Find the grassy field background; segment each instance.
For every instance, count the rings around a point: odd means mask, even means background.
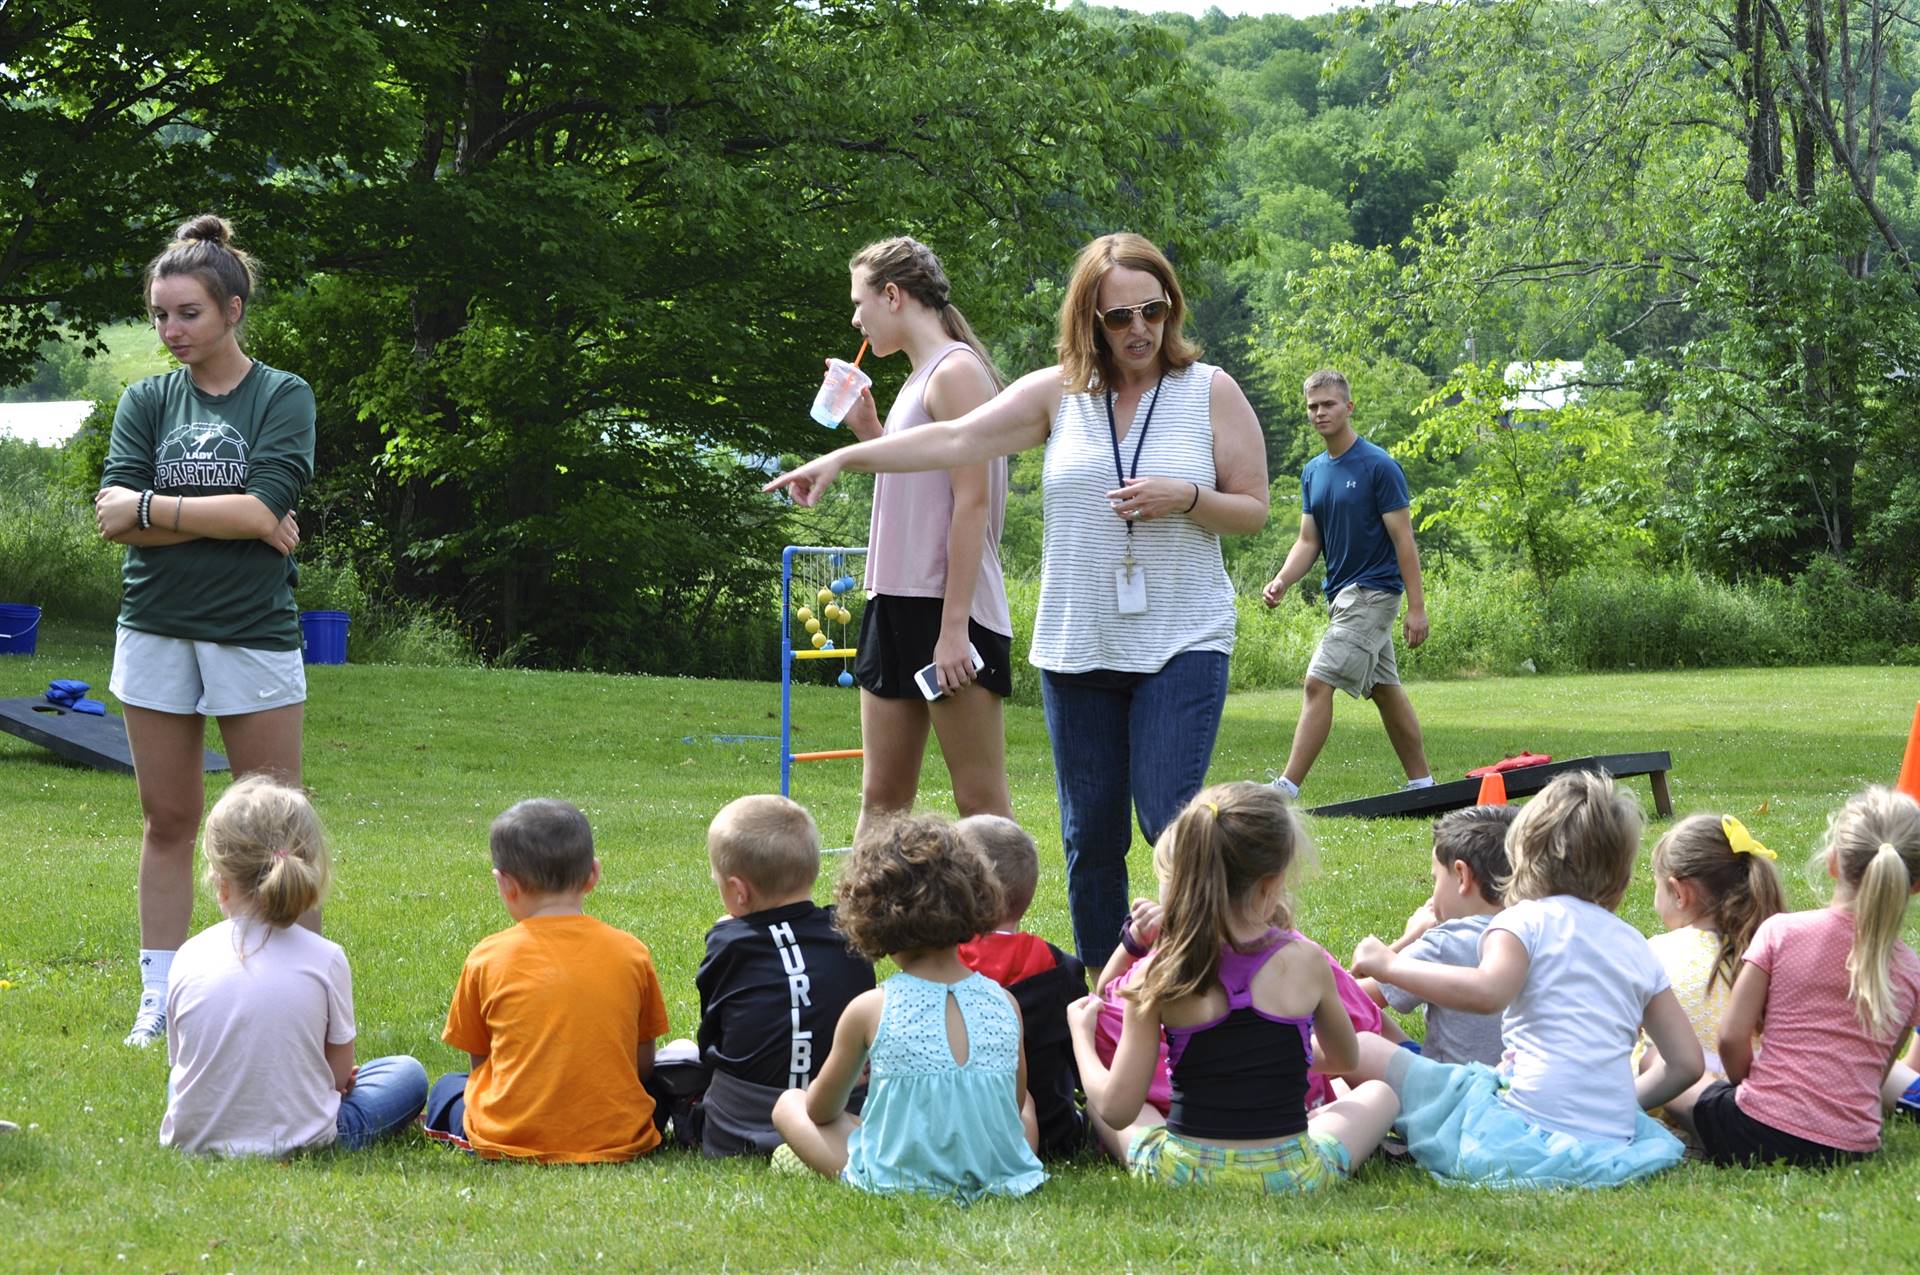
[[[11,1270],[521,1269],[572,1266],[714,1269],[1084,1270],[1183,1269],[1857,1270],[1920,1252],[1920,1129],[1899,1126],[1876,1161],[1827,1174],[1683,1167],[1648,1184],[1601,1194],[1499,1194],[1442,1188],[1411,1167],[1372,1161],[1346,1190],[1306,1202],[1150,1192],[1093,1163],[1067,1168],[1032,1199],[959,1208],[933,1201],[867,1198],[824,1182],[776,1177],[760,1165],[669,1155],[627,1166],[553,1169],[481,1164],[410,1137],[367,1154],[318,1154],[283,1163],[189,1160],[157,1146],[166,1070],[163,1053],[120,1046],[136,994],[134,872],[138,811],[132,779],[75,767],[0,735],[0,1113],[27,1128],[0,1142],[0,1267]],[[593,820],[605,875],[588,908],[647,941],[661,970],[676,1035],[697,1019],[693,973],[718,902],[707,879],[702,835],[710,814],[734,795],[777,788],[776,744],[712,738],[777,733],[777,685],[555,673],[350,666],[311,669],[305,776],[333,836],[338,875],[326,927],[353,961],[362,1056],[412,1052],[436,1075],[462,1062],[438,1041],[448,996],[467,949],[506,922],[488,878],[484,830],[500,808],[525,795],[574,799]],[[1806,867],[1830,811],[1853,790],[1895,776],[1918,688],[1911,668],[1826,668],[1430,682],[1412,688],[1441,777],[1525,748],[1561,756],[1671,748],[1677,809],[1732,811],[1779,852],[1795,907],[1820,900]],[[1368,931],[1391,935],[1426,892],[1427,831],[1422,822],[1318,821],[1321,867],[1298,886],[1304,930],[1342,954]],[[1049,749],[1038,704],[1014,703],[1007,718],[1015,808],[1042,845],[1043,880],[1029,926],[1062,943],[1069,938]],[[1305,795],[1314,803],[1386,790],[1400,778],[1371,707],[1340,699],[1332,742]],[[1212,778],[1260,777],[1285,757],[1297,695],[1268,691],[1230,699]],[[111,634],[48,624],[37,657],[0,659],[0,697],[36,694],[54,676],[107,682]],[[858,802],[854,762],[802,767],[794,794],[813,808],[829,844],[845,844]],[[854,694],[822,686],[798,691],[801,748],[856,743]],[[1622,915],[1656,931],[1645,859]],[[936,756],[923,783],[923,804],[938,808],[948,797]],[[1144,845],[1133,856],[1136,892],[1152,887]],[[218,917],[203,895],[195,929]]]

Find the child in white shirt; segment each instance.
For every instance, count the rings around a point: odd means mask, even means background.
[[[1629,884],[1643,821],[1638,805],[1605,775],[1577,771],[1558,777],[1524,808],[1506,838],[1512,873],[1504,893],[1508,907],[1490,921],[1477,966],[1466,968],[1408,959],[1374,937],[1361,941],[1352,970],[1408,989],[1432,1003],[1480,1013],[1501,1011],[1505,1052],[1498,1071],[1479,1063],[1446,1065],[1363,1039],[1361,1074],[1383,1077],[1402,1097],[1401,1130],[1416,1161],[1440,1179],[1493,1187],[1613,1186],[1679,1163],[1683,1145],[1643,1111],[1681,1094],[1700,1077],[1704,1062],[1694,1033],[1643,935],[1613,914]],[[1628,1060],[1643,1025],[1661,1056],[1636,1078]]]
[[[425,1104],[427,1075],[418,1060],[403,1056],[375,1059],[356,1069],[353,1062],[354,1023],[350,973],[341,947],[294,923],[321,901],[330,878],[330,861],[320,824],[303,794],[260,775],[231,786],[210,812],[204,837],[209,879],[226,919],[185,942],[174,959],[168,993],[169,1099],[159,1136],[162,1144],[193,1152],[276,1156],[333,1143],[354,1150],[410,1124]]]

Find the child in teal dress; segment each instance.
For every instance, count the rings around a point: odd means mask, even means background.
[[[1021,1016],[1011,994],[960,961],[958,945],[993,927],[1003,913],[1001,890],[987,857],[939,817],[897,818],[857,838],[836,890],[838,923],[853,947],[871,959],[890,956],[901,972],[851,1001],[839,1020],[829,1054],[807,1090],[787,1090],[773,1108],[773,1122],[793,1156],[810,1169],[875,1193],[919,1193],[969,1201],[985,1195],[1024,1196],[1047,1178],[1036,1154],[1038,1131],[1026,1085]],[[864,1066],[870,1067],[869,1095],[859,1118],[844,1109]]]

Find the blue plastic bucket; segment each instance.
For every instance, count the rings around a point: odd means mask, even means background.
[[[300,612],[303,641],[303,659],[306,664],[338,665],[347,663],[347,649],[350,618],[347,612],[328,610]]]
[[[37,644],[37,630],[41,615],[41,607],[32,605],[0,602],[0,654],[34,655]]]

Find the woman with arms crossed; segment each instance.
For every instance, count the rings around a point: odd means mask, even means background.
[[[299,786],[305,678],[292,588],[297,574],[289,556],[300,540],[292,508],[312,474],[316,401],[304,380],[248,358],[236,340],[255,278],[252,260],[232,246],[229,224],[214,215],[189,220],[146,270],[145,291],[154,330],[181,366],[128,387],[118,406],[95,512],[103,538],[128,546],[110,691],[123,703],[143,819],[139,876],[142,996],[128,1044],[143,1047],[166,1037],[166,987],[173,954],[186,937],[192,908],[192,856],[204,806],[202,757],[205,717],[217,717],[235,778],[262,772]]]
[[[1007,462],[997,458],[940,472],[881,474],[875,482],[865,580],[867,594],[853,673],[862,689],[863,792],[858,835],[879,815],[909,810],[914,802],[930,724],[940,740],[960,815],[1012,815],[1005,768],[1001,700],[1011,692],[1011,626],[998,552],[1007,494]],[[867,246],[850,261],[853,320],[879,358],[904,350],[913,369],[881,426],[870,392],[863,390],[846,423],[862,440],[901,434],[934,420],[954,420],[991,399],[1004,383],[962,313],[949,301],[949,279],[930,248],[903,236]],[[914,673],[933,662],[946,694],[929,703],[914,682]],[[976,676],[968,647],[977,648],[984,664]]]
[[[1268,494],[1264,447],[1252,409],[1232,377],[1203,362],[1181,331],[1186,305],[1172,266],[1153,244],[1138,235],[1115,234],[1090,242],[1076,261],[1059,317],[1058,365],[1029,374],[967,416],[831,452],[769,484],[810,505],[840,471],[897,472],[952,468],[1044,444],[1042,588],[1030,658],[1039,667],[1054,754],[1076,944],[1084,962],[1104,964],[1128,915],[1127,869],[1133,813],[1150,844],[1204,782],[1225,696],[1235,620],[1233,590],[1222,563],[1219,535],[1255,533],[1267,520]]]

